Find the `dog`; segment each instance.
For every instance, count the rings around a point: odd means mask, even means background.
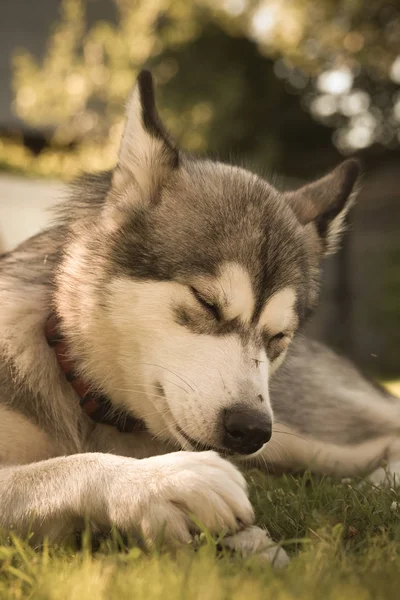
[[[342,475],[373,471],[385,460],[397,460],[400,410],[394,399],[325,347],[301,336],[301,329],[317,303],[322,258],[337,248],[359,178],[359,164],[348,158],[328,175],[295,191],[280,192],[263,179],[245,169],[184,154],[171,140],[156,111],[152,75],[142,70],[130,100],[116,166],[111,172],[84,176],[72,186],[70,197],[58,210],[54,225],[0,258],[0,526],[21,535],[33,534],[33,539],[58,539],[83,527],[87,517],[96,529],[138,533],[150,548],[161,534],[170,544],[190,543],[201,522],[211,533],[225,533],[230,546],[267,549],[253,523],[254,515],[239,466],[254,465],[277,472],[310,468],[320,472]]]

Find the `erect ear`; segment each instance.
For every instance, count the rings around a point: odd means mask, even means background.
[[[326,254],[332,253],[337,249],[344,226],[344,221],[353,199],[357,181],[360,174],[360,163],[354,159],[350,159],[343,162],[328,175],[293,192],[289,192],[287,197],[293,211],[302,225],[313,222],[321,239]]]
[[[130,99],[127,106],[126,121],[119,152],[118,162],[113,174],[112,187],[118,191],[122,190],[131,183],[138,185],[141,195],[151,200],[170,173],[179,166],[179,152],[169,137],[158,115],[155,102],[153,79],[149,71],[143,69],[139,74]]]

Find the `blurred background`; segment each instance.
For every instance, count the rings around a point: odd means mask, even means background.
[[[308,330],[314,335],[355,359],[366,372],[386,379],[400,376],[400,5],[396,0],[135,0],[11,0],[3,10],[0,27],[0,250],[4,251],[44,226],[50,216],[44,210],[62,194],[65,183],[83,170],[102,170],[114,165],[123,119],[123,106],[141,66],[151,67],[156,78],[162,117],[183,148],[243,163],[287,186],[296,186],[329,170],[347,155],[361,156],[365,170],[364,187],[350,221],[347,236],[340,253],[324,264],[324,284],[320,307]]]

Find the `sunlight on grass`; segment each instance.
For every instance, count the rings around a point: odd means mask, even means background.
[[[43,600],[126,600],[133,598],[140,600],[259,600],[267,598],[278,600],[302,599],[307,600],[398,600],[400,585],[400,489],[378,488],[360,479],[337,481],[305,474],[301,476],[268,477],[257,471],[248,473],[252,501],[255,506],[258,524],[268,528],[274,540],[281,542],[293,559],[288,567],[278,571],[254,558],[245,561],[237,557],[219,553],[216,544],[210,539],[196,551],[193,547],[183,548],[175,553],[159,551],[147,554],[135,547],[123,547],[113,539],[103,540],[96,552],[84,542],[82,550],[65,546],[52,546],[34,550],[26,543],[14,537],[0,536],[0,599],[18,600],[32,598]],[[387,383],[388,389],[400,395],[400,380]]]
[[[385,386],[389,391],[389,392],[396,396],[398,396],[400,399],[400,380],[393,380],[395,381],[387,382],[386,381]]]
[[[246,561],[226,555],[219,556],[214,542],[209,541],[197,551],[187,547],[173,555],[167,552],[145,553],[134,547],[118,550],[113,540],[105,540],[96,552],[86,549],[78,551],[64,547],[52,547],[35,551],[15,538],[4,538],[0,550],[0,599],[38,598],[49,600],[86,599],[107,600],[132,598],[147,600],[259,600],[271,597],[284,600],[293,598],[363,600],[369,598],[397,599],[400,582],[400,514],[397,508],[400,493],[393,489],[379,489],[366,482],[352,480],[339,483],[327,478],[321,479],[309,476],[269,478],[255,471],[248,477],[259,524],[267,526],[276,540],[297,540],[284,546],[294,559],[288,567],[276,572],[268,565],[253,559]]]

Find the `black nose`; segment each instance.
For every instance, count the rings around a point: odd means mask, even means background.
[[[271,419],[263,412],[245,407],[237,406],[230,409],[225,412],[223,420],[224,429],[223,438],[223,443],[224,447],[237,453],[244,454],[252,454],[261,448],[264,444],[270,440],[272,432],[272,426]]]

